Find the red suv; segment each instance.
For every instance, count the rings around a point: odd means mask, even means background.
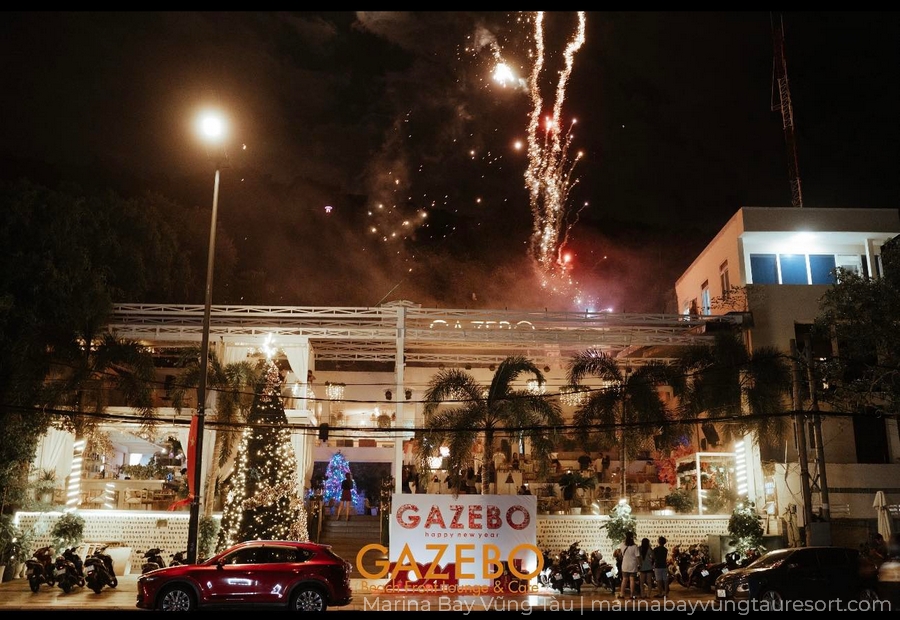
[[[142,575],[137,582],[137,608],[164,611],[181,611],[217,607],[269,607],[303,611],[325,611],[328,606],[346,606],[353,599],[350,584],[351,564],[332,552],[330,546],[307,542],[257,540],[239,543],[201,563],[172,566],[151,571]]]

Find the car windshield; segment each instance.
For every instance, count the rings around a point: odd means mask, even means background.
[[[747,567],[749,568],[770,568],[778,565],[794,552],[791,548],[784,550],[779,550],[768,553],[758,559]]]

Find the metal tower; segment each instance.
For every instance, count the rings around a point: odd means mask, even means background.
[[[780,111],[782,115],[787,151],[789,175],[792,198],[792,206],[803,208],[802,196],[797,154],[792,106],[787,73],[787,67],[784,46],[784,35],[783,18],[779,14],[777,27],[773,17],[772,21],[772,27],[774,46],[773,73],[772,111]],[[778,93],[778,99],[776,104],[775,95],[776,86]]]

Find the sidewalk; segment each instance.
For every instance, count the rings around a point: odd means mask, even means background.
[[[634,610],[663,611],[695,610],[715,602],[714,595],[684,589],[674,584],[667,599],[648,599],[636,601],[616,598],[606,591],[585,586],[580,594],[568,591],[562,595],[554,591],[542,590],[534,594],[520,595],[489,592],[482,595],[433,594],[386,594],[373,587],[373,582],[354,578],[352,585],[355,599],[348,606],[332,608],[328,611],[444,611],[468,613],[474,611],[510,611],[526,614],[535,611],[567,611]],[[98,594],[86,588],[75,588],[67,595],[58,587],[43,585],[37,593],[31,592],[27,579],[16,579],[0,584],[0,613],[7,610],[45,610],[54,609],[127,610],[140,611],[135,607],[137,574],[119,576],[119,585],[116,589],[105,588]],[[383,580],[374,585],[383,585]]]

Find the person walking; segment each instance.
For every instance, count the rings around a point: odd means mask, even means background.
[[[622,581],[618,598],[624,598],[626,587],[630,592],[632,598],[636,598],[637,594],[637,576],[640,569],[640,553],[639,548],[635,541],[633,532],[627,532],[625,539],[620,547],[622,559]]]
[[[654,569],[653,560],[653,556],[649,538],[643,538],[639,548],[641,561],[639,569],[638,586],[639,597],[644,598],[651,598],[653,589],[653,574]]]
[[[352,505],[352,494],[354,482],[350,471],[346,471],[344,480],[341,483],[341,495],[340,502],[335,519],[340,520],[342,511],[344,511],[346,516],[344,520],[349,521],[351,507]]]
[[[653,563],[653,568],[657,586],[658,594],[655,596],[663,598],[669,595],[668,555],[668,550],[666,546],[667,539],[663,536],[658,537],[658,545],[652,549]]]

